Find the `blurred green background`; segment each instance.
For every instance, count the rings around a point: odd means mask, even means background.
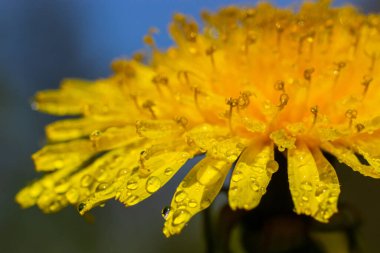
[[[39,176],[34,170],[30,155],[41,147],[44,141],[43,127],[55,118],[32,111],[29,104],[31,98],[36,91],[49,88],[56,88],[61,80],[66,77],[77,77],[91,79],[108,76],[110,62],[117,57],[131,56],[133,52],[143,48],[142,38],[151,26],[158,27],[157,44],[165,49],[171,43],[166,31],[173,12],[181,12],[198,18],[199,11],[203,9],[215,10],[224,5],[230,4],[251,5],[257,1],[207,0],[129,0],[125,1],[87,0],[1,0],[0,5],[0,121],[2,127],[0,133],[0,167],[0,252],[37,252],[41,253],[92,252],[112,253],[125,252],[204,252],[204,246],[200,215],[193,218],[182,234],[166,240],[161,232],[163,221],[160,213],[163,206],[168,204],[180,179],[185,175],[184,171],[151,198],[136,206],[126,209],[120,204],[112,201],[103,208],[98,208],[94,211],[95,223],[87,223],[74,208],[67,208],[58,214],[44,215],[36,208],[21,210],[14,201],[14,195],[26,183]],[[380,246],[378,231],[380,227],[380,181],[364,177],[345,168],[337,169],[342,187],[341,199],[359,208],[363,221],[359,236],[365,252],[377,253]],[[350,0],[353,4],[364,11],[375,12],[380,10],[380,1],[360,1]],[[277,0],[272,3],[282,6],[292,6],[300,1]],[[345,1],[335,1],[336,6]],[[223,202],[226,198],[220,197],[219,202]]]

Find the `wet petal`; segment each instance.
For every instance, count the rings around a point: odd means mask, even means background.
[[[248,210],[252,209],[258,205],[262,197],[265,193],[273,172],[274,174],[278,169],[278,165],[276,161],[274,161],[274,155],[273,144],[268,141],[258,140],[251,143],[242,153],[234,169],[231,180],[228,197],[230,206],[233,210],[238,209],[244,209]]]
[[[127,206],[135,205],[147,198],[164,186],[193,155],[192,150],[186,150],[186,146],[182,142],[182,146],[177,142],[173,142],[173,144],[163,144],[151,146],[151,147],[142,153],[148,153],[141,156],[137,164],[135,162],[133,169],[131,169],[112,182],[106,190],[95,193],[83,202],[86,206],[81,211],[82,214],[100,203],[111,198],[115,198],[122,202]],[[171,146],[177,144],[176,148]]]
[[[106,129],[104,132],[97,130],[91,133],[89,137],[92,144],[94,150],[98,151],[103,151],[112,149],[128,145],[137,142],[142,139],[141,137],[136,134],[136,128],[133,126],[126,126],[124,127],[114,127]]]
[[[340,187],[338,178],[334,168],[329,162],[323,155],[319,148],[315,148],[311,150],[318,170],[319,176],[319,181],[315,185],[315,196],[318,202],[319,207],[317,212],[312,214],[314,218],[318,220],[323,222],[327,222],[332,215],[337,212],[337,207],[338,199],[340,192]],[[302,187],[305,188],[305,185]]]
[[[98,130],[102,131],[112,126],[114,127],[123,126],[129,123],[133,123],[124,119],[102,120],[96,120],[92,118],[88,117],[89,118],[69,119],[62,120],[49,124],[46,128],[46,134],[48,139],[55,142],[60,141],[65,141],[73,139],[82,137],[89,136],[93,131]]]
[[[184,126],[182,126],[178,123],[177,123],[173,120],[145,120],[143,121],[137,121],[136,124],[136,131],[139,135],[144,137],[153,139],[169,137],[170,136],[178,136],[182,133],[184,132]]]
[[[167,216],[163,231],[166,237],[179,233],[190,219],[197,213],[209,206],[219,192],[232,164],[224,160],[220,160],[207,156],[197,164],[189,173],[182,182],[177,189],[171,204],[170,212]]]
[[[360,138],[352,145],[354,150],[358,153],[362,155],[372,167],[375,172],[380,174],[380,149],[379,151],[380,144],[380,140],[378,136],[366,135]]]
[[[366,176],[369,176],[375,178],[380,178],[380,171],[375,168],[372,166],[365,165],[361,163],[355,154],[354,151],[341,144],[337,143],[323,143],[321,146],[322,149],[328,152],[336,157],[339,161],[344,163],[353,169],[353,170],[358,172]]]
[[[80,168],[62,169],[47,175],[21,190],[16,197],[16,201],[22,206],[26,208],[36,204],[45,212],[54,212],[59,210],[69,204],[77,204],[82,200],[99,190],[105,190],[110,182],[119,175],[125,174],[135,166],[138,165],[138,155],[141,149],[140,144],[136,143],[134,147],[131,145],[126,148],[116,149],[105,154],[98,158],[91,164],[77,172]],[[59,202],[55,201],[59,198]]]
[[[228,129],[217,126],[215,126],[207,124],[203,124],[193,128],[189,131],[186,134],[187,139],[189,144],[192,145],[197,146],[200,150],[204,152],[208,150],[214,145],[217,140],[221,138],[224,139],[228,132]]]
[[[333,167],[331,165],[323,156],[320,150],[316,149],[310,151],[306,144],[299,142],[294,150],[288,150],[288,173],[290,190],[295,207],[295,211],[299,214],[304,214],[313,216],[316,219],[322,222],[327,222],[331,215],[337,211],[336,207],[339,194],[339,186],[337,177]]]
[[[46,146],[34,154],[32,156],[37,171],[48,171],[52,170],[77,167],[96,153],[90,141],[88,140],[74,140],[69,142],[50,145]]]

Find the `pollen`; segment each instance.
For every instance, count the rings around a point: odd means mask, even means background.
[[[39,111],[59,116],[70,116],[50,124],[46,128],[47,145],[31,156],[37,171],[47,172],[44,176],[28,185],[17,194],[16,200],[24,208],[36,205],[45,213],[56,212],[69,205],[76,206],[81,215],[111,199],[115,199],[127,206],[136,205],[159,190],[194,156],[203,155],[179,185],[170,204],[161,211],[165,221],[163,232],[167,237],[179,233],[194,215],[210,206],[222,187],[231,169],[232,175],[229,183],[228,200],[231,208],[251,210],[259,204],[273,175],[279,170],[287,170],[290,190],[296,213],[310,216],[321,222],[327,222],[337,210],[340,187],[336,172],[324,154],[329,153],[359,173],[375,178],[380,178],[380,79],[380,70],[376,60],[380,54],[380,15],[363,15],[351,6],[332,8],[328,0],[311,3],[304,3],[297,12],[289,9],[280,9],[264,3],[248,8],[229,6],[214,13],[202,12],[202,25],[181,14],[176,14],[170,26],[170,32],[175,44],[166,50],[159,50],[154,41],[154,29],[143,39],[151,49],[149,61],[139,57],[118,60],[112,63],[113,74],[108,78],[91,81],[75,79],[64,80],[59,89],[37,92],[33,106]],[[277,162],[274,155],[276,149],[287,157],[287,168]]]

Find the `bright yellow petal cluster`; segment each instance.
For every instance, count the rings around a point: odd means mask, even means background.
[[[230,170],[233,169],[228,195],[230,206],[234,209],[252,209],[258,205],[274,173],[280,168],[274,157],[275,148],[287,156],[289,183],[296,213],[309,215],[324,223],[337,211],[337,202],[340,190],[337,174],[322,152],[328,152],[363,175],[380,178],[380,67],[377,63],[380,52],[380,15],[364,15],[349,7],[332,9],[327,1],[303,4],[298,13],[275,8],[268,4],[261,4],[253,8],[227,7],[214,14],[203,12],[204,27],[200,28],[194,21],[180,14],[175,15],[169,31],[177,44],[165,51],[158,51],[150,34],[145,39],[153,51],[149,64],[135,59],[114,61],[113,66],[114,74],[108,78],[90,82],[79,80],[65,80],[60,89],[40,92],[35,97],[35,108],[43,112],[58,115],[71,115],[77,117],[54,122],[46,127],[48,144],[32,156],[38,171],[49,171],[45,176],[21,190],[16,198],[22,207],[37,205],[45,212],[55,212],[68,205],[76,205],[81,214],[113,197],[128,206],[135,205],[159,190],[194,155],[205,154],[204,158],[192,168],[176,190],[170,207],[164,210],[165,221],[164,234],[168,236],[179,233],[192,216],[209,206],[220,190]]]

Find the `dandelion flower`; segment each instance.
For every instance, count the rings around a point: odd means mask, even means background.
[[[170,206],[163,210],[165,220],[164,235],[169,236],[180,232],[192,216],[209,206],[220,190],[228,174],[232,170],[228,194],[229,203],[232,209],[253,209],[258,205],[273,175],[280,168],[274,157],[275,148],[287,157],[289,186],[296,213],[308,215],[324,223],[336,212],[340,188],[336,172],[324,155],[329,153],[359,173],[375,178],[380,178],[380,87],[378,59],[380,52],[380,15],[363,15],[352,7],[331,8],[328,1],[303,4],[298,12],[276,8],[267,3],[250,8],[226,7],[215,13],[202,12],[204,25],[201,29],[195,21],[178,13],[169,28],[176,45],[164,51],[157,48],[150,33],[144,39],[153,51],[147,63],[139,57],[115,61],[112,65],[114,74],[108,78],[91,82],[73,79],[63,81],[60,89],[43,91],[36,94],[34,106],[39,111],[60,116],[65,115],[74,117],[57,121],[46,127],[47,145],[32,156],[37,171],[49,172],[17,193],[16,201],[23,207],[37,206],[45,212],[55,212],[69,205],[77,206],[81,215],[110,199],[118,200],[127,206],[133,206],[152,195],[168,182],[188,160],[197,155],[204,154],[204,158],[193,167],[177,188]]]

